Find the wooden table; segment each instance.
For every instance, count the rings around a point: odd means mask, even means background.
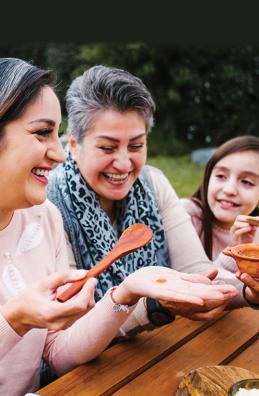
[[[177,388],[183,376],[193,369],[203,366],[224,364],[241,367],[259,373],[259,312],[250,308],[241,308],[225,314],[213,322],[200,322],[192,321],[182,318],[177,318],[173,323],[154,330],[140,334],[133,340],[117,344],[103,352],[101,356],[89,363],[78,367],[52,383],[38,391],[37,394],[46,396],[105,395],[131,395],[135,396],[154,395],[174,395]]]

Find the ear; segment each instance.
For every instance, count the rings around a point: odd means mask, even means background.
[[[77,158],[79,147],[78,143],[75,137],[71,132],[68,136],[68,142],[70,150],[74,159],[77,160]]]

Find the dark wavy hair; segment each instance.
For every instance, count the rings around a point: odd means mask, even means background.
[[[18,118],[20,114],[24,111],[30,101],[38,96],[43,86],[47,85],[53,88],[54,82],[51,71],[41,69],[23,60],[15,58],[0,58],[0,140],[3,138],[5,125],[10,122]]]
[[[212,258],[213,241],[212,236],[212,224],[215,217],[214,216],[209,206],[207,197],[208,193],[208,187],[211,174],[213,169],[218,162],[223,158],[231,154],[239,152],[250,151],[254,151],[259,153],[259,138],[255,136],[247,135],[236,137],[227,141],[217,148],[217,149],[209,160],[205,168],[204,176],[201,184],[195,193],[191,197],[192,201],[200,207],[202,211],[202,233],[204,236],[204,248],[206,253],[211,260]],[[254,211],[250,215],[259,215],[259,210],[257,206]]]

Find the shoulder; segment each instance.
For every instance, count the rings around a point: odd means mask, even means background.
[[[185,210],[192,216],[197,216],[195,217],[201,218],[202,216],[202,211],[198,204],[195,203],[192,199],[188,198],[180,198],[180,201]]]
[[[172,188],[171,183],[163,172],[163,171],[156,167],[150,165],[146,165],[144,168],[144,171],[146,171],[150,177],[152,183],[155,190],[160,188],[164,186],[165,188],[168,187]]]
[[[174,206],[178,201],[178,197],[175,190],[170,182],[164,173],[160,169],[150,165],[146,165],[144,169],[148,172],[150,180],[152,184],[154,194],[157,200],[160,210],[165,208]]]
[[[21,213],[22,217],[24,217],[28,220],[32,220],[38,218],[42,218],[42,224],[51,228],[54,230],[58,228],[62,222],[62,218],[60,213],[57,207],[48,199],[46,199],[43,203],[39,205],[35,205],[31,208],[21,209],[20,213]]]
[[[151,165],[145,165],[144,167],[144,171],[146,170],[150,175],[150,176],[155,178],[156,177],[160,178],[161,177],[165,177],[165,176],[162,170],[158,168]]]

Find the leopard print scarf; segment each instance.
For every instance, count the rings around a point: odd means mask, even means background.
[[[98,196],[92,188],[86,183],[70,153],[63,165],[59,165],[51,174],[48,186],[48,197],[60,210],[63,218],[65,230],[69,237],[78,268],[90,269],[106,255],[114,246],[119,237],[126,228],[135,223],[143,223],[151,227],[153,234],[153,240],[144,247],[121,258],[114,263],[108,269],[98,276],[98,281],[96,289],[96,300],[100,299],[108,289],[121,283],[126,276],[140,268],[146,266],[155,265],[170,266],[168,251],[163,225],[156,200],[146,173],[145,167],[140,176],[133,185],[125,199],[116,203],[116,230],[112,225],[109,218],[100,205]]]

